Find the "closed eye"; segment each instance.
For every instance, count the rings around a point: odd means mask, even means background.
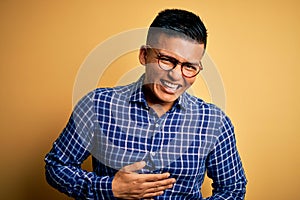
[[[198,67],[194,65],[190,64],[185,64],[183,65],[186,70],[195,71],[199,70],[198,69]]]
[[[158,59],[165,64],[170,64],[175,65],[179,62],[175,59],[170,57],[164,56],[158,56]]]

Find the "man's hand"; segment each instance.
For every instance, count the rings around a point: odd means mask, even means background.
[[[119,171],[116,174],[112,182],[112,190],[115,197],[123,199],[134,199],[151,198],[157,196],[162,195],[165,189],[172,188],[175,182],[175,178],[167,178],[171,175],[169,173],[157,174],[139,174],[134,172],[141,169],[147,164],[143,161],[137,162],[130,165],[124,167]]]

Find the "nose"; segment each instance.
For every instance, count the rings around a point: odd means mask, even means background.
[[[180,80],[182,78],[181,63],[177,63],[175,67],[171,70],[170,70],[168,74],[171,79],[175,81],[178,80]]]

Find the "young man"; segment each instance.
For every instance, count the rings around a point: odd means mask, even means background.
[[[186,93],[187,89],[193,84],[202,68],[201,60],[205,52],[207,37],[206,29],[199,17],[188,11],[171,9],[160,12],[151,25],[148,33],[147,44],[141,47],[139,55],[140,63],[145,66],[145,74],[136,82],[129,85],[112,88],[99,88],[91,92],[81,99],[75,108],[67,125],[45,158],[46,164],[46,177],[49,184],[68,195],[78,199],[202,199],[201,188],[206,170],[208,175],[213,181],[213,196],[206,199],[244,199],[246,180],[242,164],[236,146],[234,130],[229,118],[218,108]],[[81,169],[80,165],[89,155],[93,155],[93,172],[88,172]]]

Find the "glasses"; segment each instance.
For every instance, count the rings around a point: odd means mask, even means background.
[[[170,71],[177,67],[177,65],[180,65],[181,67],[181,71],[183,76],[189,78],[195,77],[202,69],[203,71],[202,63],[200,62],[197,64],[186,62],[181,62],[177,60],[177,59],[163,54],[159,52],[156,52],[153,48],[149,47],[150,48],[155,52],[157,61],[160,68],[166,71]]]

